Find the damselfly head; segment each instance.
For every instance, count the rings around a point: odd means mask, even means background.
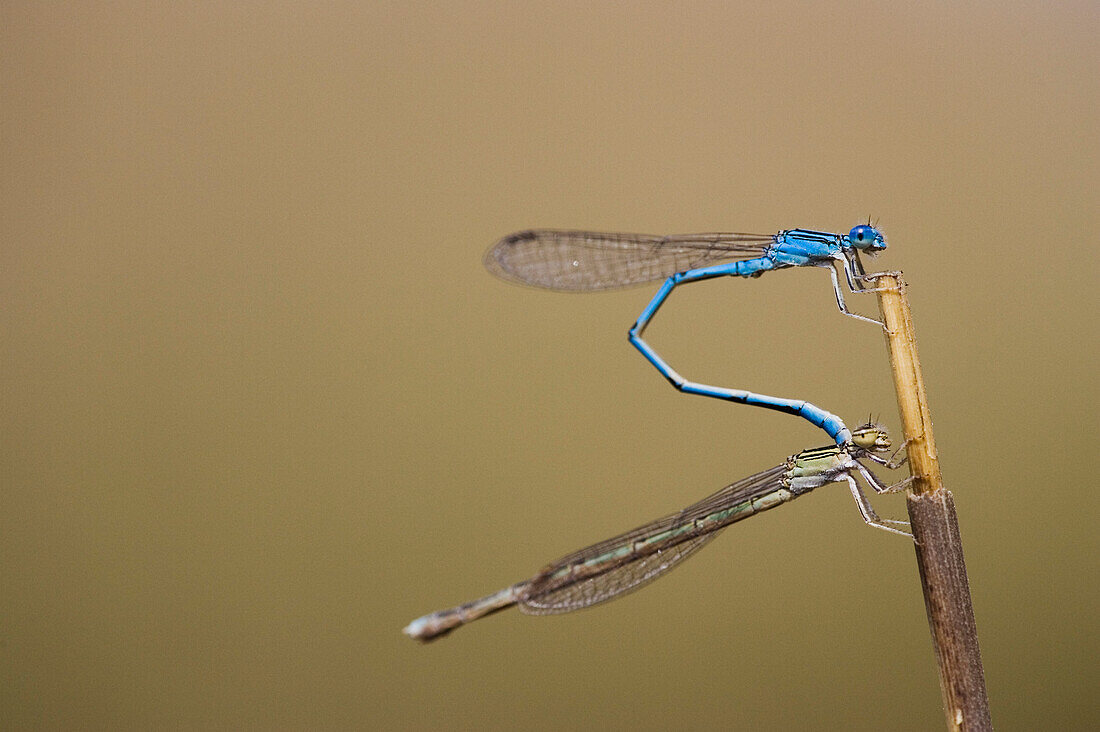
[[[885,250],[887,245],[884,235],[874,227],[868,224],[862,224],[851,229],[848,238],[852,247],[860,251],[864,251],[873,254]]]
[[[851,441],[854,446],[873,452],[879,452],[889,450],[892,442],[884,425],[869,422],[853,430]]]

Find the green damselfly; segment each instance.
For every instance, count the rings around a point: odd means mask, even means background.
[[[868,422],[853,431],[850,443],[809,449],[792,456],[782,464],[736,482],[678,512],[580,550],[551,563],[532,578],[468,603],[417,618],[404,629],[405,635],[427,642],[471,621],[517,604],[524,613],[539,615],[570,612],[616,598],[659,577],[696,552],[728,525],[783,504],[828,483],[847,481],[866,524],[908,537],[912,534],[890,525],[906,523],[880,519],[854,477],[857,472],[877,494],[902,490],[912,479],[908,478],[889,486],[883,483],[860,461],[865,459],[894,470],[905,461],[880,457],[891,449],[890,437],[883,426]]]

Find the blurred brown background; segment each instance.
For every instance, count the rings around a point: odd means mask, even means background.
[[[1097,424],[1098,12],[1096,3],[839,3],[604,5],[378,3],[80,6],[5,3],[0,11],[2,429],[0,535],[0,722],[7,728],[109,728],[670,729],[941,729],[940,693],[911,546],[864,527],[843,485],[736,527],[681,569],[640,593],[588,612],[543,619],[508,611],[423,648],[399,634],[412,617],[505,587],[564,553],[682,506],[827,437],[789,416],[678,395],[628,345],[624,334],[655,288],[572,297],[505,285],[482,270],[481,254],[501,234],[536,225],[661,233],[805,227],[843,231],[873,215],[892,245],[877,264],[907,273],[945,478],[957,497],[995,723],[1002,729],[1082,729],[1097,723],[1097,505],[1091,467]],[[750,281],[719,280],[678,290],[649,332],[653,345],[690,379],[810,399],[857,423],[871,411],[899,430],[883,340],[874,328],[837,315],[825,273],[793,270]],[[879,499],[883,514],[901,515],[903,499]]]

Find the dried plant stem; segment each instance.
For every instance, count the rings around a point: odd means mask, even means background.
[[[910,468],[914,479],[906,501],[916,542],[916,554],[939,671],[948,730],[992,730],[985,683],[961,541],[952,495],[943,486],[915,340],[910,310],[901,273],[885,273],[875,278],[895,383]]]

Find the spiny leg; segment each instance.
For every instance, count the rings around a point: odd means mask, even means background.
[[[884,276],[891,276],[900,277],[901,273],[897,271],[881,271],[871,273],[861,272],[855,276],[855,280],[861,283],[866,282],[873,282]],[[895,285],[883,287],[868,287],[863,285],[859,285],[858,289],[853,290],[862,293],[887,292],[895,292],[899,290],[900,285]]]
[[[863,321],[875,324],[879,326],[884,326],[880,321],[849,311],[845,303],[840,283],[836,271],[831,262],[824,262],[813,266],[825,268],[829,271],[837,304],[840,311],[847,316]],[[861,292],[863,291],[853,288],[852,292]],[[845,272],[848,273],[847,265],[845,263]]]
[[[869,500],[859,487],[852,475],[844,475],[849,483],[853,497],[857,504],[864,522],[873,527],[913,539],[913,535],[909,532],[889,526],[890,523],[908,526],[907,522],[894,521],[881,519],[874,510]]]
[[[866,481],[876,493],[882,494],[899,492],[903,490],[915,480],[913,475],[889,485],[885,484],[880,480],[859,461],[853,461],[856,468]]]
[[[862,263],[862,259],[858,250],[852,250],[842,253],[846,264],[846,277],[853,292],[867,292],[894,291],[896,287],[880,288],[869,288],[857,283],[872,281],[883,275],[890,274],[898,275],[901,273],[883,271],[870,273],[866,271]]]
[[[880,465],[892,470],[904,465],[908,460],[907,455],[903,455],[897,460],[898,455],[907,447],[912,438],[907,438],[891,455],[889,459],[885,459],[872,453],[865,454],[865,457]]]

